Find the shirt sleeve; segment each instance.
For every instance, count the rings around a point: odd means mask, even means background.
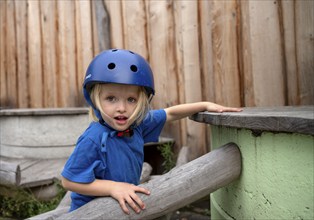
[[[84,183],[88,183],[92,182],[96,179],[95,174],[95,170],[104,170],[106,166],[105,166],[104,162],[100,160],[96,144],[88,138],[82,138],[81,140],[79,139],[77,144],[73,152],[66,163],[62,172],[61,175],[65,178],[73,182]]]
[[[157,142],[161,132],[163,128],[166,121],[166,112],[162,109],[158,109],[160,110],[153,110],[149,111],[146,117],[143,122],[143,135],[144,143],[151,142]]]

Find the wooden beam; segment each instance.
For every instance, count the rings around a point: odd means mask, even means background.
[[[139,214],[131,211],[130,215],[124,214],[118,203],[112,197],[104,197],[96,199],[85,205],[79,209],[67,214],[61,215],[58,219],[146,219],[153,219],[175,210],[201,198],[210,193],[230,183],[239,178],[241,171],[241,159],[240,152],[236,144],[229,143],[205,155],[186,164],[176,168],[158,178],[152,180],[147,183],[140,185],[152,191],[150,196],[138,194],[148,208]]]
[[[17,164],[13,163],[9,163],[1,160],[0,163],[0,174],[1,178],[0,183],[2,185],[16,186],[20,184],[21,178],[20,166]]]

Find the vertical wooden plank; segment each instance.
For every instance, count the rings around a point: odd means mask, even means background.
[[[173,1],[174,13],[175,33],[175,37],[176,59],[176,70],[178,77],[178,95],[179,103],[186,103],[185,90],[184,86],[185,84],[184,70],[183,53],[183,41],[182,26],[183,26],[182,22],[183,22],[181,18],[182,16],[181,3],[180,5],[178,1]],[[182,146],[187,145],[187,120],[182,120],[180,121],[181,125],[181,130],[180,128],[181,136],[181,140]]]
[[[252,59],[251,58],[252,66],[252,72],[255,104],[258,106],[280,106],[285,105],[283,68],[282,57],[281,39],[278,14],[278,6],[275,1],[249,1],[248,3],[250,32],[250,36],[249,43],[250,43]]]
[[[34,108],[38,108],[43,107],[43,89],[44,91],[42,80],[42,60],[41,39],[40,18],[39,5],[39,1],[35,0],[30,0],[32,1],[28,1],[28,26],[27,24],[28,30],[28,47],[29,69],[28,68],[29,76],[28,80],[29,84],[30,107]]]
[[[77,95],[76,61],[75,46],[76,38],[74,29],[75,25],[74,19],[75,15],[74,9],[75,9],[74,1],[57,1],[58,19],[58,25],[59,29],[58,38],[59,45],[58,54],[59,69],[58,82],[58,99],[59,100],[58,107],[75,107],[77,104]]]
[[[96,10],[94,6],[93,8],[93,2],[91,5],[92,21],[92,27],[93,45],[94,53],[95,55],[100,53],[101,52],[100,49],[99,39],[97,25],[97,19]]]
[[[140,54],[147,59],[148,57],[147,47],[146,28],[146,18],[145,5],[144,0],[136,0],[132,1],[124,0],[122,2],[123,20],[124,36],[124,45],[126,49],[129,49]]]
[[[40,1],[41,18],[42,40],[42,58],[43,78],[44,94],[43,92],[44,100],[43,107],[58,107],[57,82],[57,60],[56,45],[55,47],[56,41],[56,28],[57,30],[56,23],[56,1]]]
[[[178,81],[176,69],[175,48],[171,45],[174,45],[174,29],[173,6],[173,1],[147,1],[147,27],[148,43],[150,62],[154,74],[156,95],[153,100],[153,105],[155,109],[163,108],[178,104]],[[177,152],[182,145],[181,141],[180,120],[175,122],[167,123],[163,130],[163,136],[167,135],[175,138],[176,142]]]
[[[92,28],[91,1],[75,1],[76,15],[76,30],[77,42],[76,46],[77,50],[77,79],[78,85],[77,83],[78,91],[78,102],[79,106],[83,106],[85,102],[82,93],[82,86],[86,70],[88,66],[94,55],[93,51]]]
[[[27,48],[27,2],[25,1],[19,2],[15,1],[15,8],[16,30],[17,48],[16,46],[17,52],[17,64],[16,62],[18,85],[18,108],[26,108],[29,106],[28,83],[28,71],[27,67],[28,63]]]
[[[216,102],[215,97],[215,84],[214,80],[213,61],[213,53],[212,34],[211,29],[212,31],[212,15],[211,11],[212,5],[212,1],[199,1],[198,9],[199,11],[200,46],[200,48],[201,76],[202,99],[207,101]],[[209,126],[206,126],[205,131],[206,147],[206,151],[209,152],[210,150],[210,130]]]
[[[109,18],[105,5],[104,1],[92,1],[92,4],[95,9],[95,14],[96,20],[95,25],[96,23],[96,27],[98,38],[98,42],[100,51],[102,51],[106,49],[109,49],[110,45],[109,23]]]
[[[16,65],[17,67],[17,56],[16,49],[17,51],[16,39],[16,35],[15,28],[11,28],[16,26],[15,19],[15,12],[14,1],[7,1],[7,11],[6,15],[7,15],[6,19],[7,25],[7,38],[6,45],[7,63],[7,67],[8,97],[8,101],[9,101],[8,105],[12,108],[17,108],[18,106],[18,87],[17,70]]]
[[[299,79],[299,83],[300,105],[314,105],[314,42],[314,27],[313,23],[314,19],[314,1],[295,1],[296,21],[296,47],[298,74]]]
[[[122,9],[122,1],[106,1],[104,0],[109,14],[110,20],[110,35],[111,47],[114,48],[124,48],[123,32]]]
[[[255,100],[254,98],[255,96],[253,84],[252,61],[252,51],[251,46],[250,29],[250,25],[249,18],[250,20],[249,7],[249,3],[248,1],[244,1],[238,0],[238,4],[240,5],[241,20],[240,25],[241,39],[238,40],[241,42],[241,50],[243,52],[238,54],[242,57],[238,59],[241,59],[242,70],[243,92],[242,90],[243,96],[244,101],[243,99],[244,106],[256,106]]]
[[[6,61],[7,63],[6,54],[6,1],[0,1],[0,49],[1,47],[0,54],[0,108],[8,106],[7,105],[7,78]]]
[[[212,7],[213,19],[212,31],[213,49],[214,76],[215,82],[215,98],[216,102],[224,105],[231,106],[241,106],[240,89],[240,85],[238,61],[237,42],[237,25],[236,0],[230,1],[213,1]]]
[[[286,80],[287,80],[286,84],[287,90],[286,89],[287,103],[289,105],[299,105],[300,101],[299,97],[298,80],[297,70],[296,55],[295,22],[295,6],[294,8],[295,2],[293,1],[279,1],[279,15],[281,15],[281,22],[283,42],[284,52],[283,56],[286,73]]]
[[[212,3],[211,1],[199,1],[200,35],[200,43],[201,65],[202,87],[202,96],[204,100],[208,100],[214,102],[215,102],[215,89],[213,65],[213,53],[212,34],[211,29],[212,31],[212,15],[211,11]]]
[[[198,31],[198,5],[197,1],[176,1],[175,3],[181,11],[181,17],[177,18],[181,20],[182,42],[182,46],[183,50],[181,51],[183,60],[183,71],[185,83],[184,87],[185,91],[185,100],[187,103],[191,102],[202,101],[202,95],[200,85],[201,85],[200,66],[199,50]],[[185,145],[194,147],[191,154],[191,159],[195,158],[203,154],[206,150],[204,137],[205,133],[205,126],[191,122],[190,119],[186,122],[187,126],[187,143],[182,143]]]

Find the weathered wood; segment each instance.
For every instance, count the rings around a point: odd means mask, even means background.
[[[92,32],[92,20],[91,7],[92,1],[75,1],[76,23],[76,39],[77,37],[76,46],[76,59],[81,62],[77,62],[77,83],[78,93],[82,95],[82,86],[86,70],[94,54],[93,52],[92,37],[93,33]],[[85,100],[83,96],[78,96],[78,100],[79,106],[83,106],[85,104]]]
[[[296,38],[296,51],[297,63],[298,71],[297,69],[298,77],[298,83],[300,102],[301,105],[313,105],[314,99],[314,73],[314,45],[313,41],[314,37],[314,27],[313,23],[314,17],[314,1],[295,1],[295,10],[296,16],[295,20],[296,24],[295,34]]]
[[[58,159],[48,159],[44,160],[28,159],[18,159],[14,158],[0,157],[0,162],[1,168],[0,166],[1,185],[13,185],[24,188],[29,187],[34,187],[53,183],[55,179],[60,179],[60,174],[67,159],[66,158]]]
[[[26,109],[22,108],[18,109],[6,109],[0,110],[0,116],[40,116],[59,115],[87,115],[89,110],[85,107],[80,107],[82,108],[42,108]]]
[[[66,214],[69,210],[69,207],[61,207],[63,208],[58,208],[54,210],[38,215],[27,219],[30,220],[53,220],[59,217],[60,216],[64,215],[65,212]],[[79,217],[78,219],[80,219]]]
[[[150,65],[158,77],[155,77],[155,86],[156,94],[152,102],[152,106],[156,109],[168,107],[179,103],[178,94],[178,77],[175,73],[176,69],[175,48],[171,46],[175,43],[174,33],[174,26],[175,28],[173,13],[172,14],[173,6],[173,2],[169,1],[150,1],[146,2],[147,16],[147,33],[149,41],[148,42]],[[176,141],[176,147],[182,146],[181,141],[181,121],[174,121],[166,124],[163,129],[163,134],[173,137]],[[157,92],[159,91],[172,91],[170,92]],[[175,149],[175,153],[179,150]]]
[[[190,117],[191,119],[199,122],[203,122],[215,125],[220,125],[233,127],[240,128],[245,128],[254,130],[267,131],[293,132],[298,133],[314,135],[314,106],[303,106],[297,107],[285,106],[287,107],[265,108],[260,107],[252,108],[244,108],[243,112],[233,113],[227,112],[223,113],[219,113],[201,112],[194,115]]]
[[[253,105],[260,106],[281,106],[285,105],[283,73],[282,54],[281,42],[280,25],[278,16],[277,5],[272,2],[274,1],[240,1],[240,4],[246,5],[243,9],[242,14],[248,16],[246,20],[247,30],[244,34],[247,35],[243,43],[248,45],[244,46],[252,51],[244,50],[244,54],[248,52],[251,55],[242,60],[249,68],[245,70],[244,75],[249,78],[251,77],[250,82],[253,86],[252,88],[254,96]],[[249,89],[248,85],[244,87]]]
[[[55,46],[50,46],[56,44],[57,35],[56,28],[57,30],[56,21],[56,16],[55,18],[56,10],[56,1],[40,1],[41,20],[42,38],[42,53],[43,87],[43,107],[56,107],[58,103],[57,80],[57,75],[55,74],[57,71],[57,57],[58,55]]]
[[[180,74],[186,83],[183,85],[179,85],[179,91],[182,95],[179,101],[183,103],[202,101],[200,64],[198,30],[198,12],[197,8],[198,4],[197,1],[175,1],[174,5],[176,12],[174,17],[177,27],[177,32],[181,33],[178,37],[177,47],[181,48],[177,50],[177,54],[179,61]],[[185,119],[182,121],[183,131],[187,133],[187,136],[183,140],[182,145],[195,146],[196,149],[191,153],[191,158],[194,159],[205,153],[206,146],[204,138],[205,134],[205,126],[191,122]],[[193,44],[193,47],[189,46]],[[178,79],[180,82],[180,77]]]
[[[74,10],[75,8],[74,1],[57,1],[58,25],[58,37],[57,37],[59,49],[58,50],[59,61],[58,66],[59,73],[58,78],[58,85],[59,89],[58,100],[59,101],[58,106],[71,107],[75,107],[75,103],[77,103],[77,98],[78,94],[77,91],[76,76],[75,43],[75,35],[74,28],[75,24],[74,19],[75,14]]]
[[[187,146],[183,146],[180,150],[177,158],[176,165],[178,167],[183,165],[189,162],[190,161],[189,157],[191,149],[191,148]]]
[[[42,41],[40,33],[41,33],[40,28],[40,16],[39,1],[28,1],[28,22],[27,26],[28,34],[27,38],[28,40],[28,76],[30,103],[30,107],[34,108],[38,108],[43,107],[43,86],[42,63],[42,51],[41,49],[42,45]]]
[[[28,74],[28,69],[26,68],[28,63],[27,48],[27,1],[21,1],[19,2],[15,1],[15,6],[16,14],[15,12],[16,26],[16,47],[18,59],[17,60],[17,76],[18,82],[17,80],[18,88],[18,108],[27,108],[29,104],[28,96],[28,84],[27,80]]]
[[[9,95],[10,93],[9,104],[11,106],[17,106],[18,102],[18,93],[16,89],[17,85],[17,74],[16,67],[17,63],[15,58],[17,55],[15,39],[16,39],[16,32],[14,28],[8,28],[6,31],[7,38],[6,47],[6,54],[7,58],[6,60],[7,66],[6,64],[7,70],[7,83],[10,83],[10,86],[7,87],[7,91]],[[6,1],[7,7],[6,19],[7,23],[7,27],[16,27],[15,22],[14,15],[14,2],[12,1]]]
[[[213,62],[214,74],[212,80],[214,81],[215,99],[216,102],[228,106],[241,106],[240,90],[239,67],[237,45],[238,41],[237,36],[237,17],[240,16],[236,13],[237,1],[233,0],[234,1],[213,1],[212,4],[212,42],[213,58],[216,62]]]
[[[5,161],[1,160],[0,161],[0,184],[3,185],[16,186],[20,184],[21,178],[21,174],[20,167],[18,164],[14,163],[9,163]]]
[[[122,15],[123,17],[122,8],[122,2],[120,1],[108,1],[104,0],[110,19],[110,30],[111,44],[112,48],[125,48],[124,45],[123,30],[123,26]]]
[[[233,143],[229,143],[216,150],[209,153],[184,165],[174,169],[159,178],[152,180],[145,184],[140,185],[151,191],[151,196],[146,196],[141,194],[139,195],[148,208],[139,214],[133,212],[129,215],[124,214],[119,205],[113,198],[109,197],[95,199],[79,209],[61,216],[57,219],[114,219],[153,219],[175,210],[201,198],[210,193],[234,181],[240,176],[241,170],[241,156],[238,147]]]
[[[109,16],[106,9],[104,1],[92,1],[93,6],[95,9],[96,25],[95,29],[96,27],[98,37],[99,51],[102,51],[110,48],[110,44],[109,23]]]
[[[71,202],[71,193],[72,192],[68,191],[59,204],[56,209],[49,212],[38,215],[31,218],[30,219],[34,220],[38,219],[39,220],[43,220],[48,219],[46,220],[53,219],[54,219],[62,215],[67,213],[70,208]],[[152,170],[152,168],[148,163],[144,162],[141,175],[140,182],[143,183],[145,182],[150,178],[150,174]]]
[[[145,162],[143,164],[142,171],[140,179],[140,183],[143,183],[148,181],[150,177],[150,175],[152,171],[152,169],[153,169],[151,165]]]
[[[7,26],[6,21],[6,2],[4,1],[0,1],[0,49],[1,47],[0,54],[0,106],[8,106],[8,102],[7,104],[8,98],[7,87],[9,86],[7,82],[6,63],[6,41],[7,43],[6,36],[6,30]]]
[[[142,55],[146,59],[148,59],[147,36],[146,38],[146,18],[145,5],[144,1],[140,0],[134,0],[132,1],[122,1],[122,10],[123,14],[122,18],[123,24],[123,31],[124,45],[126,49],[129,49]]]

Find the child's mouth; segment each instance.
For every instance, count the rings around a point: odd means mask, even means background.
[[[118,124],[125,124],[127,122],[128,118],[125,116],[118,116],[113,118],[117,121]]]

